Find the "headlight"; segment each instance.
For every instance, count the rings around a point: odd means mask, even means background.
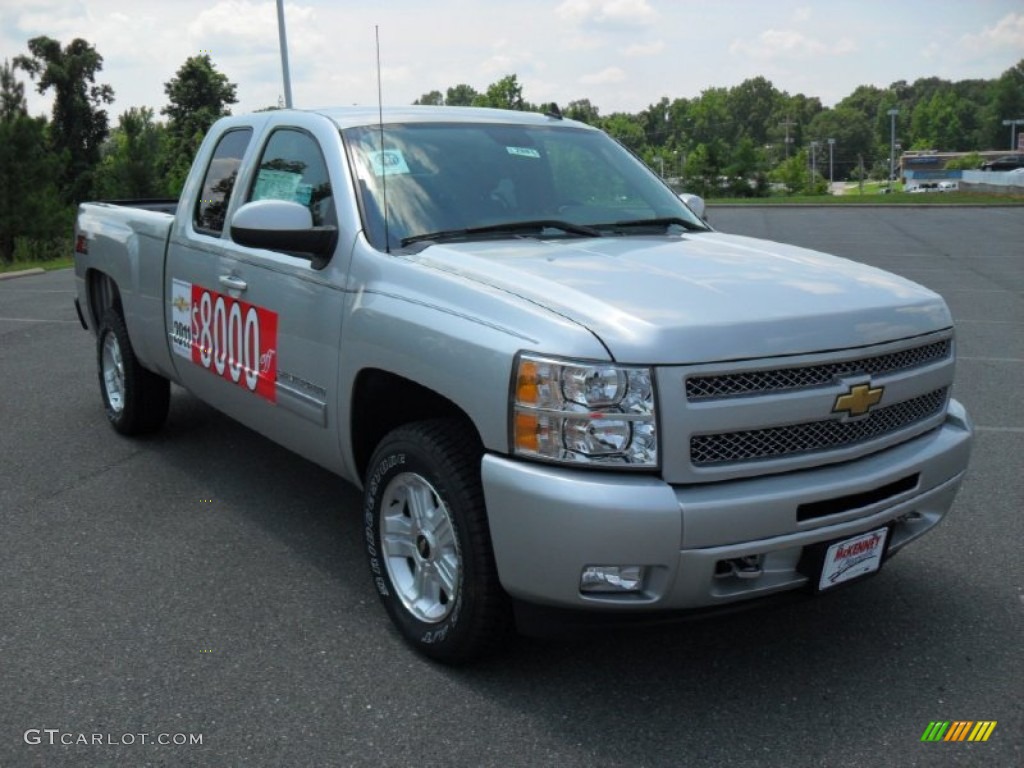
[[[577,465],[584,464],[638,468],[656,468],[658,463],[655,406],[651,368],[620,366],[607,363],[560,360],[522,353],[517,359],[512,384],[511,444],[514,454]]]

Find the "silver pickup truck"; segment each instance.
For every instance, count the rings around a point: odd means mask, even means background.
[[[785,593],[826,591],[870,575],[898,550],[936,525],[949,510],[967,467],[973,431],[964,409],[952,396],[955,342],[950,312],[937,294],[893,274],[805,249],[716,232],[634,156],[599,130],[553,115],[456,108],[285,110],[222,119],[209,131],[178,203],[82,204],[77,221],[75,252],[78,315],[97,338],[100,391],[109,422],[124,435],[156,430],[167,418],[170,381],[266,436],[362,487],[366,553],[375,588],[404,639],[430,657],[456,664],[490,649],[514,627],[555,620],[664,618]]]

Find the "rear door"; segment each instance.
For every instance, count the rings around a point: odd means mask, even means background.
[[[336,415],[327,405],[336,402],[338,360],[344,295],[334,269],[315,270],[309,258],[242,246],[230,240],[230,215],[246,201],[269,198],[296,201],[310,208],[315,226],[337,222],[331,179],[321,144],[330,134],[318,138],[309,129],[282,125],[250,138],[241,156],[254,155],[253,161],[238,159],[241,140],[226,133],[212,155],[190,233],[173,244],[167,277],[171,306],[172,345],[182,382],[217,408],[280,443],[334,470],[340,461]],[[239,177],[238,170],[253,168]]]

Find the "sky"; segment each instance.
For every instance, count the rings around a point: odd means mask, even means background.
[[[375,26],[379,28],[383,103],[408,104],[425,93],[465,82],[480,91],[505,75],[516,73],[527,102],[545,103],[587,98],[604,113],[639,111],[663,98],[693,98],[709,87],[731,87],[760,75],[783,91],[818,97],[830,107],[863,83],[884,87],[895,81],[935,76],[950,80],[995,78],[1024,57],[1024,0],[359,0],[297,0],[284,3],[294,106],[309,107],[377,103]],[[157,112],[166,104],[164,85],[189,56],[208,52],[217,68],[238,86],[235,114],[278,104],[283,92],[275,0],[0,0],[0,60],[27,53],[27,40],[43,34],[67,43],[80,36],[94,45],[105,61],[97,81],[112,85],[117,100],[108,109],[112,119],[131,106],[149,106]],[[52,102],[22,76],[31,114],[49,113]]]

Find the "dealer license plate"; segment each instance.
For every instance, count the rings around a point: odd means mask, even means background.
[[[824,590],[856,578],[876,571],[880,568],[885,550],[888,528],[884,527],[832,544],[826,551],[818,589]]]

